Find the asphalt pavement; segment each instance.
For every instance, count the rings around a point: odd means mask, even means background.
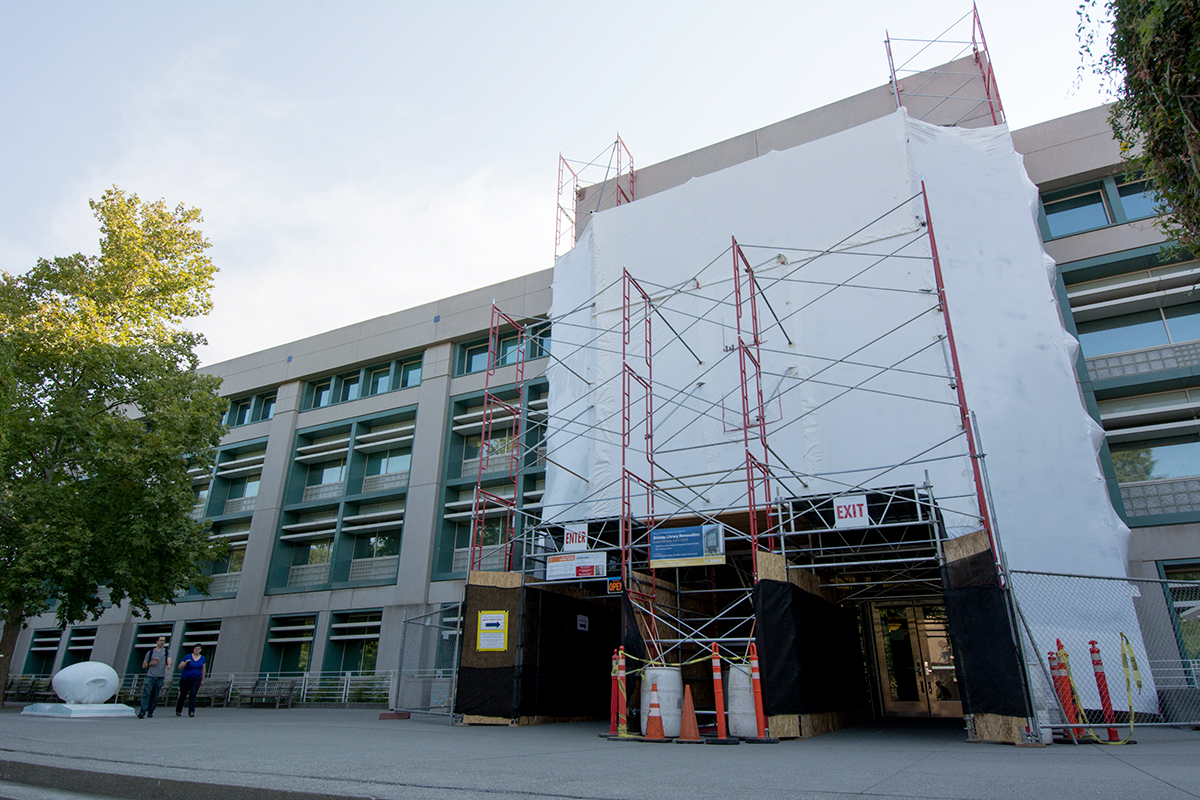
[[[12,708],[0,709],[0,797],[12,800],[82,800],[99,797],[208,800],[318,800],[347,797],[446,800],[529,798],[696,800],[703,798],[910,800],[914,798],[1136,800],[1200,798],[1200,733],[1184,728],[1138,728],[1136,745],[1117,747],[1093,745],[1028,748],[966,742],[961,720],[867,724],[806,740],[724,746],[614,742],[601,738],[605,723],[574,723],[520,727],[451,727],[443,717],[380,721],[377,710],[295,708],[198,709],[196,718],[175,717],[172,709],[160,709],[153,719],[73,720],[22,716]]]

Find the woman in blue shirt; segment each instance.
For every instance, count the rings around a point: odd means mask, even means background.
[[[206,673],[206,659],[201,653],[203,648],[198,644],[193,647],[193,653],[181,659],[179,666],[182,671],[180,678],[180,689],[176,707],[176,715],[181,717],[185,696],[188,698],[189,717],[194,717],[197,693],[204,680]]]

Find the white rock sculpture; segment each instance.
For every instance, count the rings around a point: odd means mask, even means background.
[[[68,666],[57,673],[52,680],[52,686],[56,694],[67,704],[95,704],[104,703],[118,691],[119,679],[115,670],[110,666],[101,662],[87,661]]]

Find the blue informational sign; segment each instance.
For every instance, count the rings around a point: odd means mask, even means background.
[[[724,525],[717,523],[704,525],[676,528],[662,528],[653,530],[649,533],[650,553],[650,567],[655,568],[677,567],[716,564],[725,564],[725,548]]]

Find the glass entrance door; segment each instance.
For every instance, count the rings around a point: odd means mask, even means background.
[[[872,609],[878,665],[884,709],[887,716],[925,717],[962,717],[962,707],[954,669],[953,654],[949,637],[945,607],[936,605],[876,605]]]

